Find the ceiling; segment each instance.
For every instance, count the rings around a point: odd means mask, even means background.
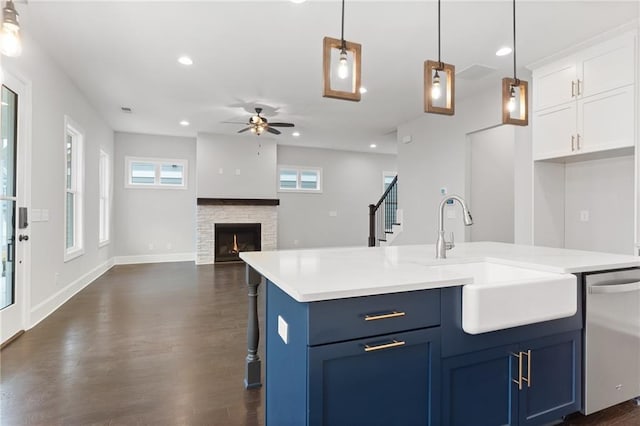
[[[295,139],[288,128],[280,136],[262,135],[284,144],[391,153],[396,152],[396,125],[423,115],[423,61],[437,58],[437,3],[433,1],[346,1],[345,39],[363,44],[362,83],[368,90],[359,103],[322,98],[322,40],[324,36],[340,37],[340,1],[309,1],[298,5],[287,1],[107,1],[57,1],[31,0],[27,4],[16,2],[25,34],[33,37],[74,81],[114,130],[164,135],[195,136],[199,131],[234,135],[243,125],[222,123],[226,121],[246,122],[255,105],[265,106],[266,116],[275,121],[294,121],[301,136]],[[497,69],[479,80],[456,79],[456,94],[458,101],[512,73],[512,56],[498,57],[494,53],[501,45],[511,45],[511,1],[442,1],[442,60],[455,65],[458,72],[476,63]],[[638,1],[517,1],[518,63],[524,66],[610,29],[639,18]],[[195,63],[190,68],[176,63],[179,55],[189,55]],[[133,114],[122,113],[121,106],[131,107]],[[185,119],[192,123],[186,128],[178,123]]]

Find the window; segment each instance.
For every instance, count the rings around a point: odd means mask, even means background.
[[[110,162],[109,155],[101,149],[100,151],[99,166],[99,246],[103,246],[109,243],[110,235],[110,177],[111,173],[110,168]]]
[[[142,158],[126,157],[125,162],[126,176],[125,187],[130,188],[168,188],[187,189],[187,160],[161,159]]]
[[[394,171],[383,171],[383,188],[382,190],[384,194],[384,192],[392,182],[398,173]]]
[[[320,168],[293,166],[279,166],[278,171],[278,176],[279,182],[278,187],[280,192],[286,192],[290,191],[295,192],[322,192],[322,169]]]
[[[84,158],[83,149],[84,137],[83,133],[80,129],[70,118],[65,116],[65,228],[65,253],[64,260],[68,261],[83,254],[83,195],[84,173]]]

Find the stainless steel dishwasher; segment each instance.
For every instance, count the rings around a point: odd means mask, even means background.
[[[589,414],[628,400],[640,397],[640,269],[629,269],[602,273],[585,274],[586,305],[584,368],[585,389],[584,414]]]

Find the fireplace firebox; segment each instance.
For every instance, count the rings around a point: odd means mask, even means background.
[[[261,251],[261,223],[219,223],[215,224],[214,239],[214,251],[215,255],[214,259],[215,263],[240,261],[239,253],[246,251]]]

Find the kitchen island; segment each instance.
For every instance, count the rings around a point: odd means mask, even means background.
[[[337,425],[542,424],[559,420],[563,416],[581,409],[582,331],[582,273],[640,266],[638,257],[497,243],[462,243],[449,253],[449,259],[434,260],[434,246],[400,246],[380,248],[347,248],[243,253],[251,295],[250,327],[258,322],[255,314],[258,276],[266,277],[266,424],[280,425],[323,424]],[[257,355],[257,328],[249,330],[249,350],[246,385],[259,384],[259,359]]]

